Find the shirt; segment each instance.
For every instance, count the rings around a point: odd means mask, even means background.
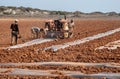
[[[10,25],[12,26],[9,28],[13,30],[11,31],[14,31],[19,32],[18,25],[19,24],[14,23]]]

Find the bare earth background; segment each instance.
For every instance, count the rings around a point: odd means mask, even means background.
[[[115,18],[106,18],[108,19],[103,18],[97,19],[98,18],[90,19],[92,18],[86,19],[75,19],[75,30],[73,38],[65,39],[60,39],[50,42],[40,44],[22,48],[18,49],[16,49],[6,50],[1,48],[10,46],[10,24],[15,20],[10,18],[0,19],[0,62],[3,63],[11,63],[9,62],[18,63],[25,62],[29,63],[34,62],[52,61],[67,62],[73,62],[100,63],[106,63],[110,62],[115,63],[120,63],[120,48],[118,48],[114,50],[103,49],[101,50],[95,50],[97,47],[105,45],[110,42],[115,41],[120,39],[120,32],[104,37],[88,42],[78,45],[69,47],[64,49],[62,49],[54,53],[50,51],[35,51],[38,49],[48,47],[48,46],[60,44],[73,41],[79,39],[94,35],[118,28],[120,28],[120,19],[113,17]],[[92,73],[105,72],[109,72],[120,73],[120,68],[116,68],[96,67],[88,67],[78,66],[76,67],[70,66],[28,66],[21,66],[12,68],[20,68],[35,69],[40,70],[38,69],[45,70],[49,69],[66,70],[79,71],[83,73]],[[31,18],[19,18],[19,23],[20,33],[22,37],[25,41],[29,41],[33,39],[31,39],[31,34],[30,30],[32,26],[44,27],[44,23],[46,20],[47,19]],[[7,76],[1,75],[0,78],[4,78],[4,79],[8,78],[12,79],[13,78],[26,78],[26,79],[30,78],[34,79],[33,78],[56,78],[54,77],[46,77],[38,76],[40,77],[34,76]],[[63,75],[59,77],[55,77],[58,79],[67,79],[65,78],[71,79],[71,77],[67,77]],[[18,43],[22,43],[22,40],[20,39],[19,38]],[[5,67],[0,67],[3,68],[7,68]]]

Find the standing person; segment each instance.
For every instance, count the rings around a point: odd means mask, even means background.
[[[62,30],[63,34],[63,38],[68,38],[69,34],[69,29],[67,20],[63,19],[60,21],[63,23]]]
[[[50,31],[55,31],[56,28],[55,27],[54,21],[52,20],[48,21],[50,22]]]
[[[16,45],[17,43],[18,36],[19,34],[18,21],[16,18],[13,24],[12,22],[10,29],[11,29],[11,45]]]
[[[65,14],[64,17],[65,21],[67,18]]]
[[[69,23],[69,37],[72,37],[73,36],[74,28],[74,22],[72,18],[71,21]]]

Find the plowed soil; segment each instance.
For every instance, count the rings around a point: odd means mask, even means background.
[[[72,38],[64,39],[60,39],[53,41],[31,46],[17,49],[13,49],[9,50],[2,49],[3,47],[7,47],[10,46],[10,26],[14,19],[0,19],[0,63],[7,63],[14,62],[12,63],[29,62],[35,62],[54,61],[62,61],[66,62],[69,61],[73,62],[100,63],[105,63],[109,62],[120,63],[120,48],[118,48],[115,50],[101,49],[103,50],[95,50],[97,47],[105,45],[110,42],[115,41],[120,39],[120,32],[115,33],[111,35],[104,37],[88,42],[78,45],[69,47],[64,49],[58,50],[57,52],[47,51],[38,51],[36,50],[40,49],[54,45],[60,44],[73,41],[75,40],[84,38],[90,36],[105,32],[111,30],[118,28],[120,28],[120,20],[104,20],[100,19],[90,20],[75,20],[74,36]],[[29,41],[32,40],[31,37],[31,33],[30,31],[31,27],[35,26],[42,27],[43,29],[45,20],[35,19],[19,19],[19,23],[20,33],[22,37],[25,41]],[[73,66],[66,67],[62,67],[56,66],[58,67],[53,67],[53,69],[66,70],[64,69],[75,71],[80,71],[84,73],[88,73],[107,72],[113,72],[120,73],[120,68],[110,69],[112,68],[107,68],[101,67],[103,68],[89,67],[91,68],[85,67],[71,67]],[[51,67],[52,66],[44,67],[34,67],[36,66],[27,67],[24,66],[19,68],[38,69],[50,69]],[[60,77],[54,79],[69,79],[69,77],[67,77],[63,76],[65,77]],[[27,79],[30,78],[39,78],[37,77],[27,76],[23,77]],[[12,77],[8,77],[10,78],[23,78],[19,76],[12,76]],[[21,39],[20,40],[19,38],[18,43],[23,43]],[[9,76],[0,76],[1,77],[5,78]],[[40,78],[44,78],[46,79],[47,77],[39,77]],[[50,77],[48,77],[48,78],[52,78]]]

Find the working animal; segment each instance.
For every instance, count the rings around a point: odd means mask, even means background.
[[[59,21],[61,20],[54,20],[54,23],[57,31],[61,31],[62,27],[63,24]]]

